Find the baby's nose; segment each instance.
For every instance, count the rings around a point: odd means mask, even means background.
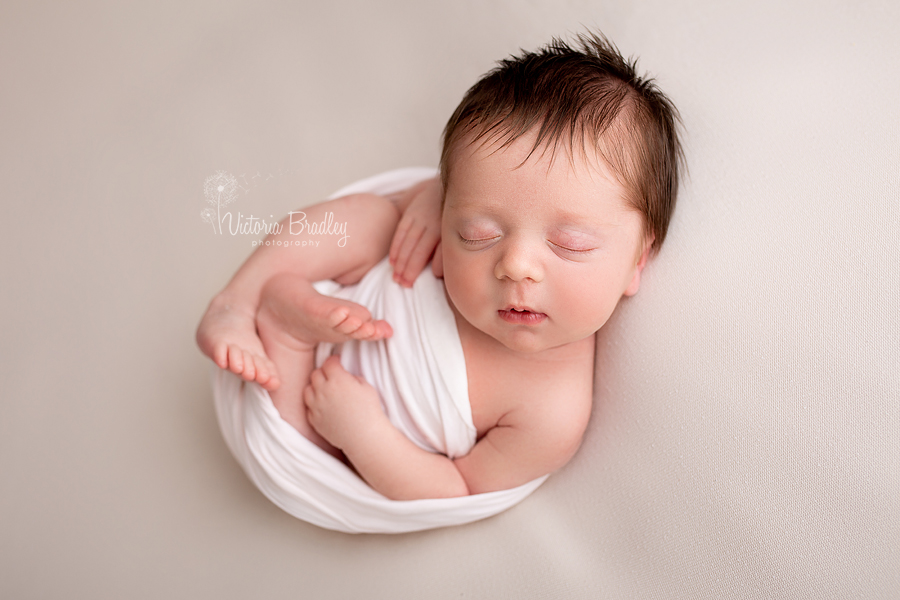
[[[540,259],[538,250],[525,243],[510,241],[495,266],[495,276],[499,279],[508,279],[516,282],[529,280],[535,282],[543,281],[544,274],[543,265]]]

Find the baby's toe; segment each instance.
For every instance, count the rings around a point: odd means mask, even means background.
[[[263,386],[267,382],[268,382],[271,376],[268,368],[263,358],[258,356],[254,356],[254,362],[256,373],[255,381]]]
[[[229,370],[238,375],[243,374],[244,366],[243,354],[239,347],[230,344],[227,351],[227,365]]]
[[[384,320],[380,320],[373,323],[374,332],[372,338],[375,339],[383,339],[391,337],[393,333],[392,327]]]
[[[376,331],[375,325],[371,322],[364,322],[357,329],[349,334],[353,338],[359,340],[369,340],[375,335]]]
[[[330,312],[327,318],[328,325],[332,328],[336,328],[344,322],[348,317],[350,313],[349,309],[344,306],[339,306]]]
[[[353,315],[349,316],[335,327],[336,331],[345,335],[352,335],[363,325],[363,321],[357,317]]]
[[[214,346],[213,351],[213,359],[217,366],[222,369],[227,369],[229,364],[228,359],[228,346],[224,343],[219,343]]]
[[[277,376],[273,374],[265,383],[259,384],[265,389],[270,392],[276,391],[280,386],[280,381]]]
[[[278,379],[277,372],[273,365],[270,361],[263,359],[261,367],[264,371],[265,380],[259,382],[266,390],[273,391],[280,387],[280,380]]]
[[[266,380],[263,385],[267,390],[273,391],[280,387],[280,381],[273,363],[267,359],[263,359],[262,365],[265,370]]]
[[[247,381],[255,381],[257,372],[253,356],[246,352],[243,357],[243,362],[244,366],[242,374],[243,378]]]

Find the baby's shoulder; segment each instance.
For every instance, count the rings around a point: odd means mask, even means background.
[[[509,485],[516,485],[554,471],[567,463],[579,448],[591,414],[593,359],[556,365],[532,361],[496,360],[493,364],[479,363],[470,375],[469,386],[473,419],[478,433],[478,443],[470,454],[473,464],[480,458],[488,465],[501,464],[490,471]]]
[[[593,347],[587,351],[573,353],[563,358],[518,356],[514,354],[495,353],[477,361],[467,361],[470,398],[475,424],[480,436],[496,426],[511,427],[529,435],[540,436],[560,442],[566,438],[579,442],[590,416],[593,384]]]
[[[517,393],[503,418],[499,420],[498,425],[514,427],[556,445],[578,444],[586,428],[592,407],[593,371],[592,366],[584,365],[576,369],[573,364],[564,369],[557,365],[542,369],[532,368],[527,377],[518,378]]]
[[[461,335],[466,363],[470,403],[479,441],[469,454],[455,461],[471,489],[486,491],[513,487],[554,471],[568,462],[580,446],[591,413],[594,362],[593,339],[569,352],[529,355],[509,351],[495,345],[475,343]]]

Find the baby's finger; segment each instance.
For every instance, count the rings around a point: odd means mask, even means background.
[[[395,281],[399,279],[403,279],[402,275],[408,271],[408,263],[416,248],[421,243],[420,241],[426,230],[424,227],[418,226],[410,229],[403,242],[394,265]]]
[[[313,412],[312,408],[315,404],[315,394],[313,389],[311,385],[309,385],[304,388],[302,395],[302,399],[307,409],[307,418],[311,423],[312,421]]]
[[[411,285],[422,271],[430,258],[440,237],[438,233],[432,232],[426,230],[409,256],[401,277]]]
[[[394,234],[389,252],[389,263],[393,265],[396,261],[401,248],[412,224],[412,220],[406,215],[404,215],[398,224]]]
[[[315,369],[310,375],[310,383],[311,389],[320,386],[326,382],[326,378],[321,369]]]
[[[321,371],[323,372],[326,379],[338,376],[346,372],[342,365],[338,356],[332,355],[322,364]]]

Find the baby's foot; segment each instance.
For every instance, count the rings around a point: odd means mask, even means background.
[[[251,313],[214,299],[197,329],[196,339],[201,350],[221,368],[228,370],[240,376],[247,381],[254,381],[271,391],[277,389],[280,384],[275,367],[267,355],[257,334],[255,318]]]
[[[280,329],[294,339],[298,350],[304,345],[310,347],[321,342],[339,343],[350,340],[374,341],[390,337],[393,333],[392,329],[386,321],[372,319],[371,313],[363,306],[354,302],[322,295],[310,287],[308,290],[292,289],[290,296],[290,305],[283,304],[277,296],[263,298],[257,318],[258,322],[265,322]]]
[[[364,341],[374,341],[391,337],[393,333],[391,326],[385,320],[374,320],[368,309],[361,305],[351,301],[316,294],[316,297],[310,298],[307,307],[307,313],[315,323],[314,329],[320,337],[320,341],[339,342],[349,339]]]

